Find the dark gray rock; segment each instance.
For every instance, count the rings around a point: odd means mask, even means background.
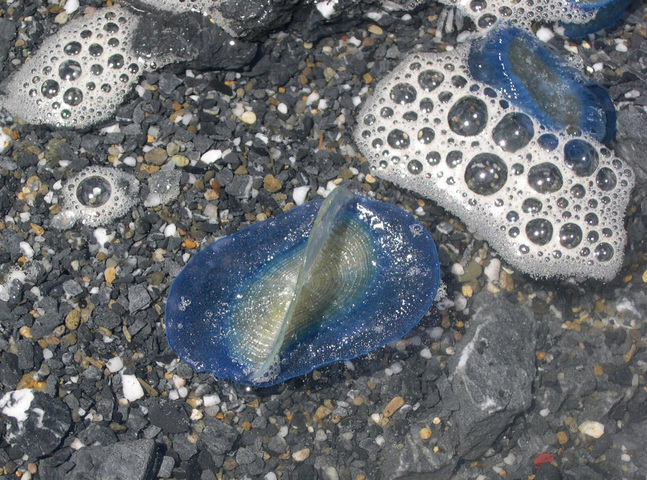
[[[153,440],[144,439],[130,442],[122,442],[107,446],[88,447],[82,448],[74,453],[69,460],[52,471],[53,480],[85,480],[90,479],[115,480],[149,480],[153,478],[157,470],[157,460],[159,456],[159,450]]]
[[[205,418],[205,422],[206,426],[203,431],[200,437],[206,448],[209,452],[216,466],[220,466],[224,459],[224,455],[232,449],[238,438],[239,434],[235,428],[226,424],[221,421],[209,418]]]
[[[150,405],[148,412],[148,418],[151,423],[159,427],[167,434],[175,434],[189,431],[190,427],[189,415],[183,406],[184,402],[177,401],[177,402],[154,403]]]
[[[459,399],[460,407],[453,418],[459,431],[458,453],[461,457],[471,460],[483,454],[492,444],[498,435],[511,423],[515,416],[529,409],[532,400],[531,387],[535,372],[536,325],[532,313],[526,308],[500,300],[486,299],[486,303],[476,311],[468,333],[462,340],[462,350],[449,360],[449,367],[452,374],[451,382],[453,391]]]
[[[116,434],[108,427],[97,424],[92,424],[86,429],[79,433],[76,437],[87,447],[91,447],[101,445],[110,445],[118,441]]]
[[[129,302],[128,309],[131,314],[135,313],[148,307],[151,302],[151,298],[145,286],[140,284],[141,285],[133,285],[129,286],[128,291],[128,298]]]
[[[176,61],[189,62],[187,67],[199,69],[238,69],[248,64],[256,56],[257,45],[232,37],[207,17],[196,13],[186,13],[174,15],[162,12],[150,12],[142,16],[133,44],[137,53],[145,58],[166,58],[170,56]]]
[[[7,53],[11,47],[16,31],[16,27],[14,23],[4,18],[0,18],[0,61],[4,62]]]
[[[107,307],[99,306],[94,311],[92,315],[92,319],[97,326],[103,327],[111,330],[121,325],[123,320],[112,308]]]
[[[23,389],[7,393],[0,401],[0,408],[7,421],[6,439],[8,443],[19,448],[25,453],[33,457],[41,457],[49,454],[57,448],[70,429],[71,423],[70,409],[61,400],[31,389]]]
[[[17,354],[9,353],[4,353],[0,359],[0,382],[8,389],[14,389],[22,377],[22,372],[19,366]]]
[[[644,127],[647,123],[647,114],[642,110],[632,108],[620,110],[617,118],[616,149],[616,153],[632,167],[637,177],[643,181],[647,181],[647,164],[644,160],[644,153],[647,149],[647,131]]]
[[[401,436],[396,429],[387,430],[385,436],[387,445],[403,444],[403,448],[396,453],[390,448],[388,452],[392,457],[382,465],[385,478],[414,480],[432,477],[440,480],[449,479],[460,459],[469,460],[479,458],[513,421],[515,417],[529,408],[532,400],[531,389],[535,368],[536,327],[534,317],[528,309],[483,293],[474,300],[477,309],[469,325],[468,331],[458,346],[457,352],[448,362],[449,377],[442,376],[436,382],[441,399],[438,411],[421,409],[411,421],[408,431]],[[420,438],[421,427],[432,425],[435,417],[440,418],[445,426],[429,442]]]

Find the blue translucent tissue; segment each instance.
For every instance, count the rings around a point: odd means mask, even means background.
[[[589,134],[602,143],[608,143],[615,133],[616,113],[613,103],[605,89],[585,76],[535,37],[518,28],[502,25],[493,29],[484,37],[474,42],[470,49],[468,61],[470,73],[476,80],[483,82],[500,91],[511,101],[552,131],[575,130]]]
[[[174,281],[167,301],[166,312],[167,338],[172,349],[195,368],[244,385],[270,386],[307,373],[320,366],[333,362],[355,358],[401,337],[417,324],[430,308],[439,285],[440,273],[437,252],[431,236],[410,214],[389,204],[365,199],[338,187],[326,200],[307,203],[276,218],[255,224],[233,235],[218,240],[198,253]]]
[[[564,32],[568,37],[575,38],[581,38],[589,34],[613,25],[617,22],[627,7],[631,4],[631,0],[590,0],[586,1],[574,0],[569,0],[573,7],[578,10],[589,13],[597,12],[591,21],[584,23],[564,23]]]

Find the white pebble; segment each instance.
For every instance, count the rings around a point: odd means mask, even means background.
[[[302,205],[305,201],[307,194],[311,187],[307,186],[300,186],[294,188],[292,196],[294,201],[297,206]]]
[[[616,45],[615,51],[623,52],[623,53],[628,51],[628,48],[625,39],[615,39]]]
[[[457,263],[454,263],[451,268],[451,271],[453,275],[459,276],[463,275],[465,272],[464,268],[461,264]]]
[[[245,111],[240,117],[241,121],[242,121],[247,124],[251,125],[255,123],[257,119],[256,114],[252,111]]]
[[[288,111],[287,105],[283,103],[280,103],[277,108],[278,112],[285,115]]]
[[[70,449],[71,448],[74,450],[78,450],[86,446],[77,438],[75,438],[70,445]]]
[[[375,443],[381,447],[385,445],[385,439],[382,435],[378,435],[375,439]]]
[[[430,338],[434,340],[438,340],[442,337],[444,330],[442,327],[438,326],[432,328],[429,332]]]
[[[122,374],[122,385],[124,398],[130,402],[133,402],[143,397],[144,395],[144,391],[136,376],[134,375],[128,375]]]
[[[277,476],[274,472],[269,472],[264,476],[264,480],[277,480],[278,477]]]
[[[220,401],[220,397],[216,394],[211,394],[213,395],[205,395],[203,398],[203,405],[206,407],[211,407],[219,404],[221,400]]]
[[[307,97],[306,102],[306,103],[309,107],[320,99],[320,96],[318,92],[313,92]]]
[[[166,238],[174,236],[177,232],[177,228],[175,224],[173,224],[175,223],[167,225],[164,229],[164,235]]]
[[[625,453],[624,452],[621,456],[621,460],[625,462],[627,462],[631,461],[631,456]]]
[[[516,456],[512,453],[508,454],[503,460],[506,465],[513,465],[516,461]]]
[[[490,282],[495,281],[499,279],[501,263],[499,259],[494,258],[490,260],[488,265],[484,268],[484,272]]]
[[[43,349],[43,358],[46,360],[51,359],[53,356],[53,352],[50,350],[46,348],[47,349]]]
[[[430,349],[425,347],[425,348],[420,351],[420,355],[422,358],[429,359],[432,357],[432,353],[431,353]]]
[[[461,311],[465,309],[467,306],[467,299],[462,295],[461,294],[457,294],[455,300],[455,308],[457,311]]]
[[[108,234],[106,229],[104,228],[97,228],[94,232],[94,236],[97,241],[98,244],[102,247],[107,243],[111,242],[115,237],[115,233],[109,234]]]
[[[323,473],[326,480],[339,480],[339,476],[337,471],[334,467],[330,466],[323,468]]]
[[[580,432],[588,436],[595,438],[600,438],[604,433],[604,429],[605,429],[604,425],[598,422],[594,421],[585,421],[580,424],[579,429]]]
[[[215,150],[210,150],[204,153],[201,157],[201,161],[207,164],[211,164],[223,157],[222,156],[222,152],[221,150],[217,150],[213,149]]]
[[[11,144],[12,138],[1,130],[0,131],[0,153],[3,153],[8,146]]]
[[[19,243],[20,249],[22,253],[25,257],[32,258],[34,254],[34,251],[30,244],[24,241]]]
[[[539,28],[536,34],[537,38],[542,41],[547,42],[554,38],[554,32],[550,29],[546,27],[543,27]]]
[[[111,373],[116,373],[120,371],[123,367],[123,360],[119,357],[114,357],[112,358],[106,362],[106,366]]]
[[[134,167],[137,165],[137,161],[135,157],[131,156],[130,156],[123,158],[121,161],[126,165],[130,167]]]

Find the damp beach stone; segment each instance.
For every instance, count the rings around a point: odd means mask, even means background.
[[[461,218],[469,228],[485,237],[510,264],[531,275],[613,279],[622,264],[626,235],[622,219],[635,181],[633,170],[587,133],[550,130],[528,112],[515,105],[489,85],[472,78],[470,47],[464,45],[449,53],[419,53],[411,55],[377,85],[361,111],[355,131],[356,142],[371,164],[371,173],[432,199]],[[397,92],[408,91],[405,98]]]
[[[22,389],[6,393],[0,400],[0,410],[7,420],[7,429],[5,438],[10,444],[19,447],[25,454],[35,457],[41,457],[49,454],[56,450],[70,429],[71,423],[71,416],[68,408],[60,399],[51,397],[44,393],[29,389]]]
[[[269,386],[309,372],[321,365],[357,357],[401,337],[417,324],[430,308],[439,285],[439,264],[435,246],[428,232],[407,213],[389,204],[365,199],[338,187],[323,201],[309,202],[276,218],[255,224],[229,237],[221,238],[197,254],[174,281],[167,302],[165,319],[169,344],[178,355],[197,369],[246,385]]]

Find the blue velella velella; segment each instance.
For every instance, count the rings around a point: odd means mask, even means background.
[[[576,0],[568,0],[573,8],[579,11],[587,13],[595,13],[594,17],[590,21],[583,23],[564,23],[564,34],[572,38],[580,38],[614,24],[620,17],[627,7],[631,4],[631,0],[590,0],[586,1]]]
[[[501,25],[492,29],[486,36],[475,41],[469,51],[468,63],[470,72],[475,79],[503,92],[513,103],[547,127],[559,131],[575,126],[603,143],[609,142],[615,133],[616,113],[614,104],[604,88],[590,80],[536,38],[521,29],[505,25]]]
[[[309,202],[276,218],[255,224],[231,236],[221,238],[197,254],[174,281],[166,305],[167,338],[172,349],[195,368],[245,385],[270,386],[307,373],[322,365],[363,355],[406,334],[429,310],[439,285],[440,272],[437,252],[431,236],[410,214],[389,204],[360,197],[338,187],[326,199]]]

